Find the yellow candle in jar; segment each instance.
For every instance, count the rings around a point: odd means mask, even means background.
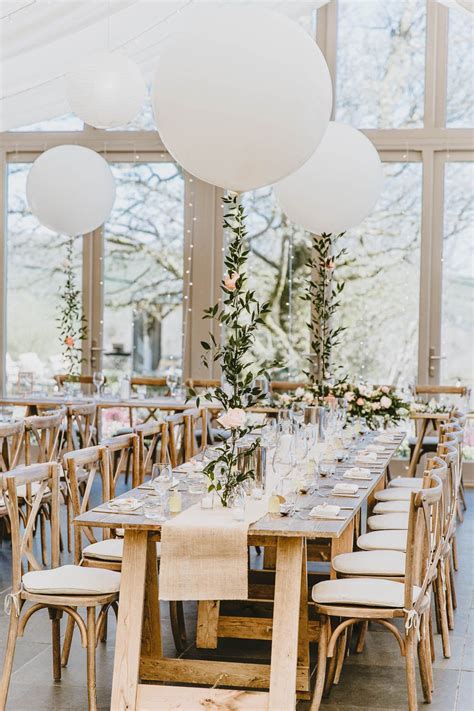
[[[178,491],[173,491],[170,496],[169,501],[169,509],[170,513],[177,513],[181,512],[182,508],[182,504],[181,495]]]

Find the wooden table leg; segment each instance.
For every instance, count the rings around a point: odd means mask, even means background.
[[[149,539],[147,543],[147,555],[144,604],[143,625],[141,652],[142,656],[157,658],[163,657],[161,633],[160,607],[158,591],[158,578],[156,546],[156,542]]]
[[[408,476],[413,478],[416,474],[417,465],[423,442],[427,429],[429,420],[425,417],[421,422],[421,424],[417,438],[411,461],[410,462],[408,470]]]
[[[268,711],[291,711],[295,709],[296,701],[296,679],[298,652],[298,635],[301,588],[301,570],[303,555],[303,540],[299,538],[284,537],[278,537],[276,569],[271,658],[270,685]]]
[[[354,537],[354,518],[352,518],[340,537],[331,539],[331,558],[330,579],[336,579],[336,571],[332,568],[332,561],[335,556],[344,553],[351,552],[353,551]]]
[[[305,680],[305,689],[298,694],[298,698],[310,699],[310,659],[309,636],[308,601],[308,580],[307,561],[306,540],[303,543],[303,550],[301,572],[300,614],[299,619],[298,644],[298,655],[297,664],[299,672],[303,671]]]
[[[134,530],[129,529],[125,531],[119,605],[115,650],[111,705],[112,711],[134,711],[136,704],[137,689],[139,681],[139,670],[145,588],[148,531],[144,530]]]
[[[196,647],[201,648],[216,649],[218,642],[218,627],[220,608],[220,601],[199,601],[198,606],[198,612],[196,638]]]

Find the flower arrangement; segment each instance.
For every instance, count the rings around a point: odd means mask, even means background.
[[[229,230],[232,234],[225,259],[227,274],[221,284],[222,300],[205,310],[203,318],[217,320],[225,333],[225,340],[218,345],[213,334],[209,332],[209,340],[201,342],[204,353],[201,360],[206,369],[212,362],[220,364],[225,385],[214,388],[213,393],[207,392],[201,396],[209,401],[219,401],[224,412],[217,420],[229,433],[229,437],[216,449],[217,456],[204,467],[204,474],[209,480],[208,491],[216,493],[223,506],[229,506],[236,491],[246,480],[254,476],[253,470],[242,471],[239,467],[238,441],[256,428],[248,425],[244,408],[254,406],[266,396],[254,383],[257,378],[267,376],[265,368],[256,369],[249,357],[257,329],[270,309],[268,302],[261,304],[256,300],[254,291],[247,289],[245,269],[249,251],[246,243],[245,212],[238,200],[238,194],[232,192],[222,199],[228,207],[224,219],[224,228]],[[257,438],[249,445],[248,453],[254,451],[261,441]],[[191,387],[189,397],[195,397],[198,408],[201,399]]]
[[[393,387],[387,386],[374,387],[362,384],[353,384],[346,382],[342,382],[333,386],[325,386],[322,390],[318,387],[298,388],[293,393],[284,393],[276,395],[273,400],[274,405],[282,408],[289,407],[295,402],[303,402],[309,405],[329,405],[338,399],[344,399],[349,421],[363,417],[370,429],[375,429],[381,424],[395,423],[407,417],[410,411],[410,405],[401,399]]]
[[[410,404],[410,411],[414,413],[434,413],[432,414],[449,412],[451,408],[447,405],[440,402],[433,398],[428,402],[419,401],[415,401]]]
[[[81,371],[81,366],[84,361],[82,346],[82,342],[87,336],[87,321],[82,311],[80,292],[76,285],[76,280],[73,265],[73,237],[67,242],[67,255],[64,263],[65,283],[59,295],[60,301],[57,309],[58,313],[57,322],[64,364],[68,375],[73,379],[77,379]]]

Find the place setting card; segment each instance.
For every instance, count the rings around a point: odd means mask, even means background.
[[[94,508],[94,511],[108,514],[113,513],[122,514],[141,515],[142,513],[143,500],[132,497],[125,497],[121,498],[113,499],[112,500]]]

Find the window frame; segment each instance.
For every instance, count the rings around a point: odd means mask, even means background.
[[[456,12],[433,0],[427,0],[425,67],[424,126],[416,129],[372,129],[363,131],[374,144],[384,161],[415,160],[421,160],[423,165],[421,236],[418,362],[418,383],[434,384],[439,383],[439,360],[431,373],[429,366],[430,348],[438,355],[441,341],[442,255],[444,216],[444,165],[445,161],[474,160],[474,128],[446,128],[447,74],[449,12]],[[224,190],[204,182],[185,174],[184,263],[193,255],[193,279],[185,275],[183,286],[194,315],[187,323],[183,357],[185,377],[219,377],[218,369],[211,373],[203,368],[200,360],[201,350],[200,341],[206,338],[209,324],[195,315],[217,300],[223,269],[222,250],[223,246],[221,197]],[[107,131],[84,125],[83,131],[34,132],[12,131],[0,135],[0,393],[5,393],[7,267],[7,162],[30,162],[45,150],[66,143],[81,145],[97,151],[111,161],[134,162],[136,154],[140,156],[139,162],[172,161],[156,131]],[[90,335],[84,346],[97,359],[84,367],[88,373],[99,365],[103,346],[100,326],[103,310],[102,270],[103,238],[101,228],[93,234],[93,240],[84,239],[83,256],[83,307],[90,324]],[[333,121],[336,102],[337,40],[337,22],[338,0],[333,0],[317,10],[316,39],[328,63],[334,90]]]

